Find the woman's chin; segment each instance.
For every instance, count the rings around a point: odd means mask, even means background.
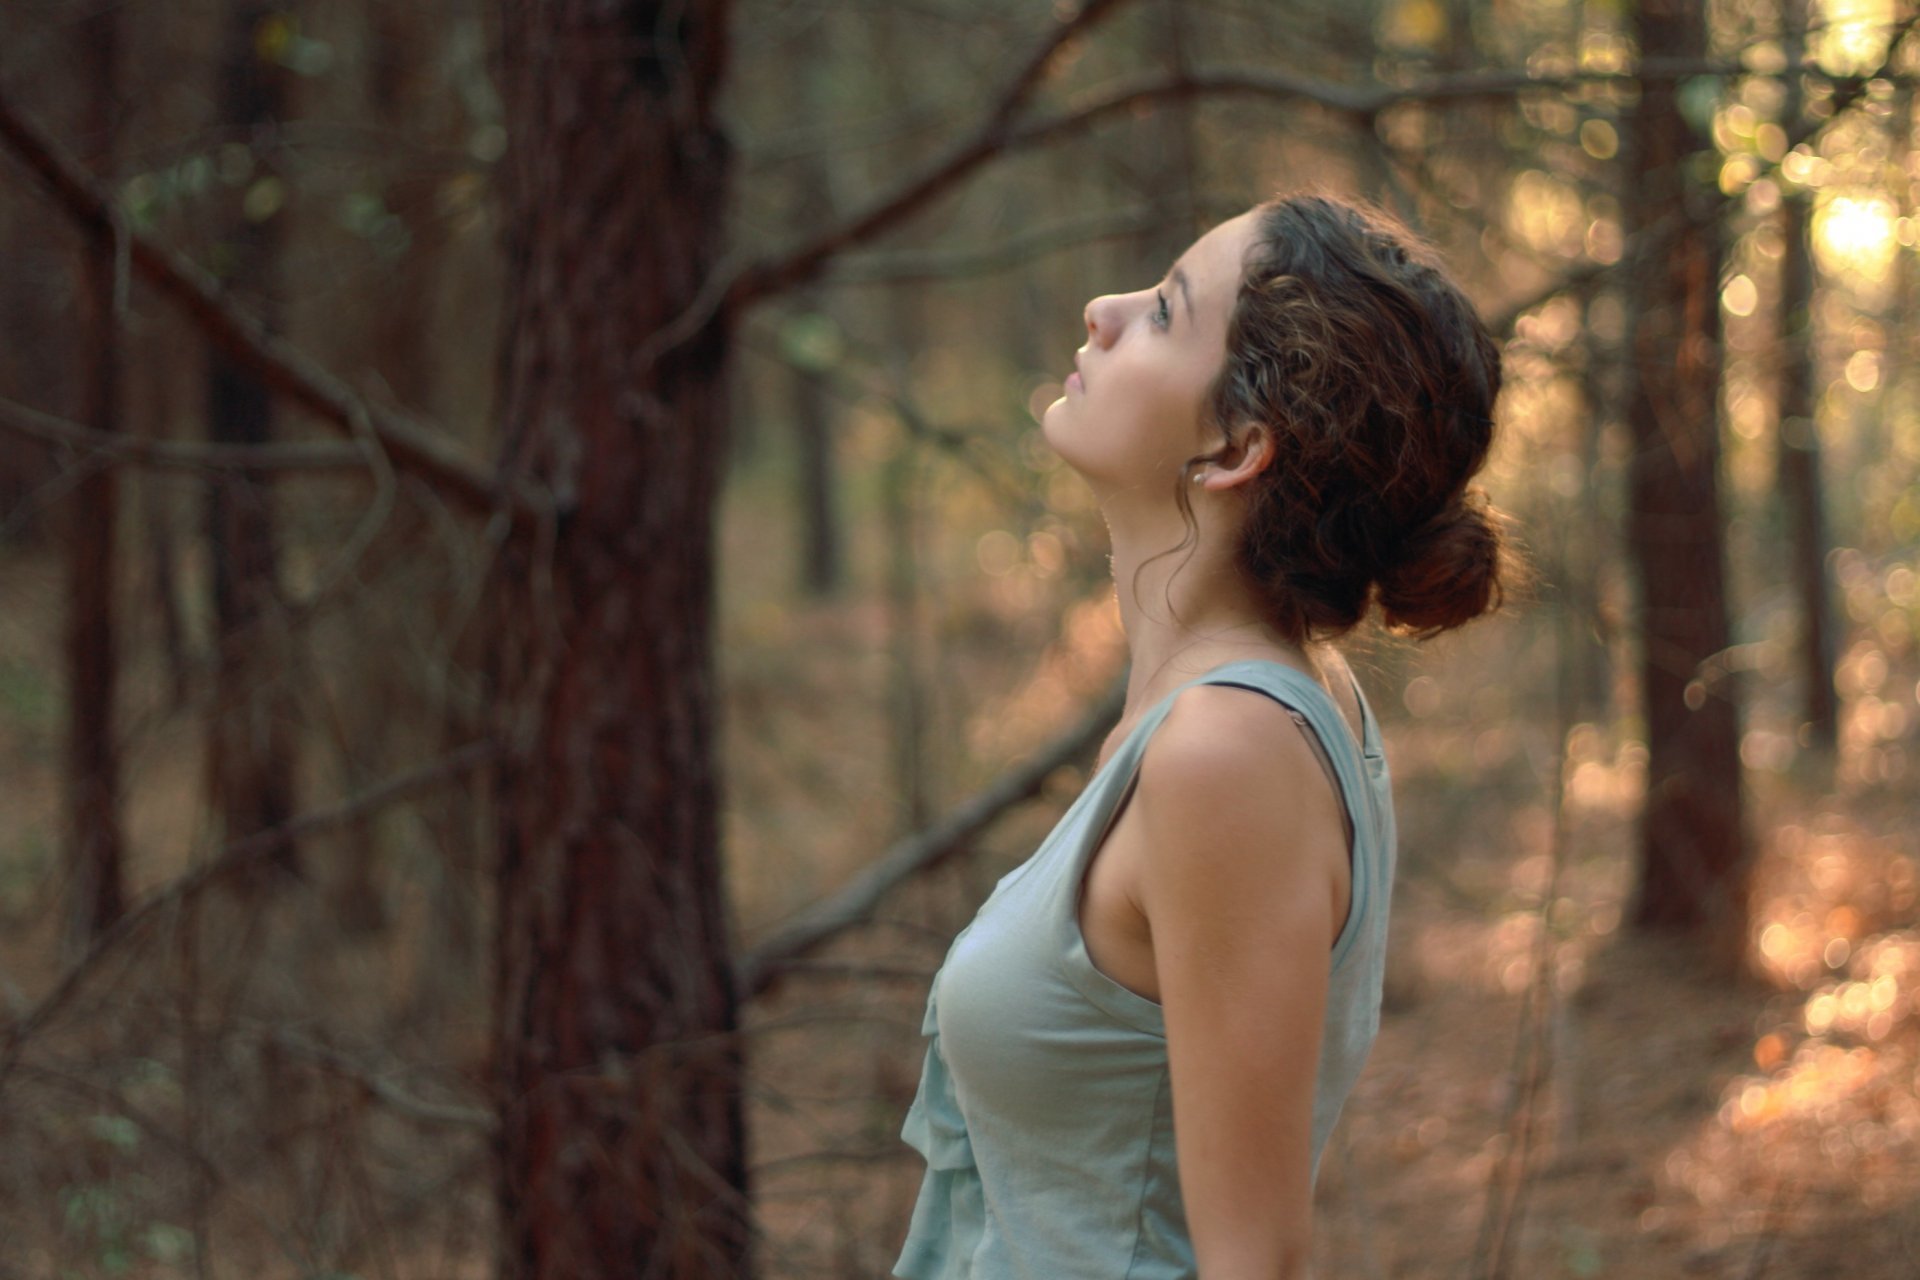
[[[1060,448],[1060,434],[1064,425],[1060,420],[1060,415],[1067,402],[1064,396],[1052,402],[1040,416],[1038,422],[1041,437],[1053,452],[1064,459],[1066,456]]]
[[[1111,455],[1112,442],[1087,433],[1087,424],[1076,415],[1071,401],[1063,398],[1054,402],[1043,416],[1040,425],[1042,438],[1055,456],[1097,491],[1114,486],[1115,459]]]

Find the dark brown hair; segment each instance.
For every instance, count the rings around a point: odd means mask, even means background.
[[[1204,410],[1233,446],[1248,422],[1265,424],[1277,447],[1271,463],[1250,482],[1249,505],[1235,559],[1262,597],[1269,625],[1293,643],[1337,637],[1354,630],[1377,598],[1387,631],[1424,640],[1495,609],[1503,601],[1503,578],[1525,577],[1525,567],[1500,528],[1505,518],[1469,480],[1484,465],[1492,442],[1493,408],[1502,380],[1500,349],[1430,246],[1379,207],[1314,192],[1269,200],[1257,207],[1255,235],[1227,332],[1225,365],[1210,389]],[[1175,496],[1192,541],[1198,534],[1188,493],[1190,471],[1219,455],[1203,453],[1183,463]]]

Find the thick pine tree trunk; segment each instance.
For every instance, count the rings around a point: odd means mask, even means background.
[[[101,466],[76,486],[67,504],[70,530],[67,626],[68,716],[67,793],[70,873],[69,942],[81,948],[113,924],[124,910],[123,855],[114,710],[117,675],[115,596],[115,541],[119,501],[118,472]],[[121,337],[114,305],[114,242],[104,233],[86,247],[82,270],[82,421],[99,432],[121,430]],[[88,135],[96,142],[96,153],[88,158],[94,172],[110,173],[117,118],[118,10],[107,8],[88,15],[79,26],[90,79]]]
[[[499,565],[494,681],[509,754],[496,783],[499,893],[494,1035],[502,1275],[517,1280],[729,1280],[750,1270],[735,990],[720,874],[713,617],[713,519],[726,452],[728,331],[714,318],[663,350],[654,337],[689,309],[720,256],[731,155],[713,108],[725,60],[727,7],[723,0],[505,0],[501,49],[510,141],[504,174],[510,276],[504,344],[502,469],[544,482],[566,511],[548,535],[509,544]]]
[[[1745,944],[1747,855],[1743,833],[1736,683],[1725,662],[1729,631],[1717,474],[1720,355],[1718,193],[1690,170],[1692,157],[1712,146],[1684,117],[1671,82],[1644,85],[1636,125],[1637,160],[1630,218],[1641,239],[1633,274],[1631,357],[1634,375],[1628,415],[1635,445],[1630,470],[1629,536],[1643,611],[1643,697],[1649,753],[1646,802],[1640,829],[1641,873],[1631,914],[1634,924],[1706,933],[1711,955],[1731,969]],[[1642,0],[1636,18],[1644,56],[1704,56],[1704,11],[1690,0]]]

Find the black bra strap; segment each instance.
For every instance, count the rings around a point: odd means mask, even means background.
[[[1350,857],[1353,851],[1354,832],[1350,810],[1345,800],[1345,792],[1324,744],[1305,716],[1293,707],[1282,704],[1299,726],[1315,754],[1333,789],[1336,799],[1342,801],[1339,805]]]

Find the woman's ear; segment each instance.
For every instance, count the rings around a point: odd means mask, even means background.
[[[1231,440],[1200,473],[1200,486],[1210,491],[1226,490],[1248,483],[1271,464],[1275,455],[1275,443],[1272,431],[1264,424],[1250,422],[1242,424]]]

